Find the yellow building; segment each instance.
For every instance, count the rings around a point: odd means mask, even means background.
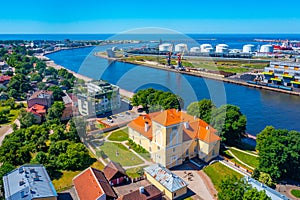
[[[165,167],[170,168],[182,164],[184,160],[196,157],[198,157],[204,161],[207,162],[219,155],[220,142],[221,138],[217,135],[217,131],[201,119],[191,116],[184,112],[172,109],[140,116],[128,124],[129,134],[129,138],[146,149],[151,153],[151,157],[153,161],[160,164]]]
[[[174,174],[166,168],[162,166],[159,164],[155,164],[148,167],[144,168],[144,170],[147,180],[161,191],[170,199],[175,199],[184,195],[187,193],[187,188],[188,184],[183,180],[181,178]]]

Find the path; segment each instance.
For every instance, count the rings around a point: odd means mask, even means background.
[[[251,166],[248,165],[242,161],[236,156],[232,153],[230,149],[229,148],[228,153],[232,156],[239,162],[243,165],[251,169],[252,170],[256,169],[255,168]]]
[[[13,131],[12,126],[11,125],[7,125],[10,126],[9,129],[7,129],[5,133],[2,135],[1,134],[0,141],[0,146],[1,146],[4,139],[6,135],[8,135],[12,133]],[[19,119],[16,119],[12,124],[14,123],[17,124],[18,127],[20,127],[20,123]]]
[[[206,173],[201,170],[199,171],[198,172],[198,173],[205,185],[205,186],[211,195],[214,199],[217,199],[217,193],[218,193],[210,178],[208,177]]]
[[[224,165],[241,174],[244,176],[251,176],[251,174],[234,165],[235,164],[231,164],[231,163],[224,160],[220,160],[219,162]]]
[[[239,149],[235,147],[230,147],[233,149],[241,152],[255,157],[259,157],[259,155],[252,153]]]

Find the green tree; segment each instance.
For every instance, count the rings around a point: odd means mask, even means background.
[[[37,74],[32,74],[30,80],[31,81],[35,81],[39,82],[42,81],[42,76],[41,78],[40,74],[35,73]]]
[[[62,115],[63,111],[65,108],[65,106],[63,102],[59,101],[55,101],[53,105],[52,105],[48,111],[48,113],[46,117],[47,120],[60,119]]]
[[[255,188],[253,188],[248,190],[244,193],[243,200],[270,200],[272,199],[268,196],[266,194],[264,190],[259,191]]]
[[[252,174],[251,177],[257,180],[259,179],[260,175],[260,171],[258,169],[254,169]]]
[[[233,105],[227,104],[228,105],[224,105],[219,108],[213,110],[212,112],[211,125],[218,130],[218,131],[221,135],[223,141],[228,144],[233,145],[240,141],[244,134],[246,130],[246,116],[242,114],[239,107]]]
[[[62,90],[59,86],[51,86],[47,89],[50,91],[53,91],[53,97],[55,101],[59,101],[62,100],[62,97],[64,94]]]
[[[266,173],[262,172],[261,171],[258,181],[262,183],[263,183],[268,186],[272,188],[276,187],[275,186],[275,184],[272,179],[270,175]]]
[[[202,100],[198,102],[194,102],[190,104],[187,108],[187,113],[193,116],[195,116],[203,120],[208,123],[210,123],[211,119],[211,113],[214,108],[215,110],[215,106],[211,100],[207,99],[202,99]]]
[[[3,183],[3,176],[8,173],[15,169],[15,168],[12,164],[4,162],[1,166],[0,169],[0,182],[1,190],[2,194],[4,192]]]
[[[19,118],[20,122],[21,129],[22,128],[26,128],[31,126],[36,123],[36,120],[33,114],[29,112],[25,111],[27,110],[22,109],[20,112]]]

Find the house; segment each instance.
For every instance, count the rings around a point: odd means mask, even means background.
[[[151,159],[155,162],[160,164],[165,167],[170,168],[182,164],[184,160],[187,160],[191,158],[197,157],[206,162],[208,162],[219,155],[220,142],[221,138],[217,135],[217,131],[207,123],[200,119],[190,115],[184,112],[173,109],[142,115],[132,121],[128,124],[129,138],[149,151],[151,155]]]
[[[161,191],[170,199],[175,199],[179,197],[181,197],[187,193],[187,188],[188,184],[183,180],[179,177],[166,168],[162,166],[159,164],[155,164],[144,168],[144,170],[145,174],[148,181],[155,186]]]
[[[117,196],[115,192],[105,177],[104,173],[101,171],[94,168],[89,167],[78,175],[73,179],[73,183],[75,187],[76,193],[79,199],[82,200],[113,200],[117,199]]]
[[[65,109],[63,111],[61,118],[62,121],[65,121],[70,119],[74,116],[76,116],[80,113],[78,113],[78,108],[76,102],[74,102],[74,96],[75,95],[69,94],[65,92],[65,96],[61,97],[63,98],[64,106],[65,104]]]
[[[3,181],[5,196],[5,200],[43,200],[47,199],[48,200],[56,200],[58,195],[53,185],[45,168],[41,165],[24,165],[16,169],[3,176]]]
[[[12,77],[11,76],[3,75],[1,76],[0,77],[0,84],[4,85],[8,84]]]
[[[46,107],[42,105],[36,104],[35,104],[31,107],[26,109],[26,111],[31,113],[33,114],[35,118],[37,123],[40,123],[42,120],[46,115]]]
[[[163,195],[161,191],[153,185],[149,185],[145,187],[140,187],[139,190],[136,190],[132,192],[125,195],[123,195],[116,200],[161,200]]]
[[[46,107],[46,109],[50,108],[50,107],[54,101],[53,96],[53,91],[41,90],[34,92],[31,96],[27,101],[28,108],[29,108],[36,104],[42,105]]]
[[[117,185],[121,184],[125,181],[128,180],[128,176],[127,176],[126,172],[119,163],[114,163],[116,162],[110,161],[105,167],[103,171],[104,174],[107,180],[109,181],[110,185]]]

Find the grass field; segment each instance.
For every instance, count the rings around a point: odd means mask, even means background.
[[[72,179],[82,171],[62,171],[62,177],[61,175],[60,179],[56,180],[52,180],[52,182],[54,186],[57,191],[58,192],[68,189],[72,186]]]
[[[142,176],[144,171],[143,168],[147,167],[146,165],[141,167],[131,168],[126,170],[127,175],[132,178],[136,178]]]
[[[115,141],[126,141],[128,138],[128,130],[126,127],[125,129],[119,130],[112,133],[111,134],[108,138],[108,140]]]
[[[259,162],[258,157],[252,156],[250,155],[239,151],[231,148],[231,152],[243,162],[248,165],[254,168],[257,168],[259,164]]]
[[[105,142],[100,148],[112,161],[118,162],[123,166],[129,166],[138,165],[143,163],[143,160],[142,160],[134,154],[127,148],[123,145],[119,143],[107,142]]]
[[[151,156],[149,152],[139,145],[137,144],[134,145],[129,142],[127,142],[126,145],[127,145],[132,149],[146,160],[149,161],[151,161]]]
[[[300,198],[300,190],[294,189],[292,189],[291,192],[292,195],[298,198]]]
[[[222,177],[229,176],[237,176],[235,177],[240,178],[244,177],[242,175],[227,167],[219,162],[217,162],[213,164],[208,166],[203,170],[210,178],[212,182],[217,190],[218,192],[219,190],[219,186],[221,182]]]
[[[3,107],[4,106],[0,107],[0,111],[4,109],[10,109],[10,112],[8,115],[8,121],[4,123],[0,123],[0,125],[4,125],[11,124],[18,118],[20,111],[19,109],[15,109],[13,110],[9,108],[11,107],[9,106],[5,106]]]

